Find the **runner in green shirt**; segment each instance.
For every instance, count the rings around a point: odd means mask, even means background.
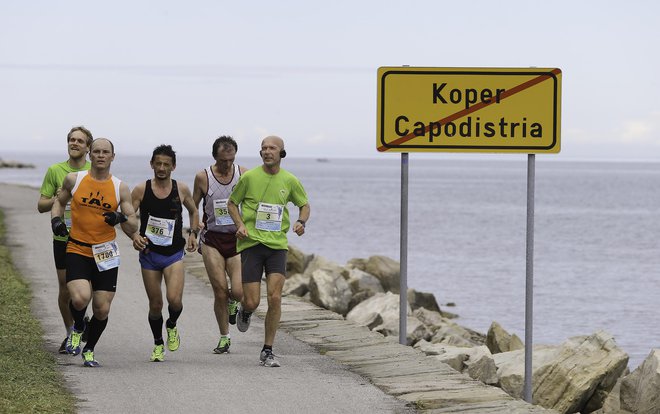
[[[279,367],[280,363],[276,360],[272,349],[281,314],[281,296],[286,274],[286,264],[288,248],[287,233],[291,225],[287,205],[289,201],[299,208],[298,220],[293,223],[292,229],[299,237],[305,233],[305,225],[310,215],[310,208],[305,190],[300,182],[294,175],[280,167],[281,161],[286,155],[283,139],[275,136],[268,136],[262,141],[260,154],[264,164],[244,173],[234,188],[228,202],[228,210],[237,228],[237,251],[241,253],[243,290],[244,296],[237,315],[237,328],[242,332],[247,331],[252,313],[259,306],[261,289],[261,277],[265,270],[268,305],[265,322],[265,336],[264,345],[260,355],[261,364],[266,367]]]
[[[65,177],[68,173],[90,169],[90,162],[86,160],[86,156],[89,151],[93,138],[91,132],[82,126],[72,127],[67,137],[68,160],[51,165],[46,172],[40,191],[40,196],[37,207],[40,213],[49,212],[60,190]],[[65,346],[73,321],[68,305],[70,298],[66,282],[66,267],[65,262],[67,237],[54,236],[53,245],[53,252],[59,287],[58,298],[58,306],[65,326],[66,336],[59,349],[59,353],[66,353]],[[65,221],[70,229],[70,212],[68,208],[65,212]]]

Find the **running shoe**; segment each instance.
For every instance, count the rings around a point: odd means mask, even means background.
[[[168,349],[173,352],[174,351],[178,350],[178,349],[180,345],[180,337],[178,333],[177,327],[173,327],[175,328],[166,328],[167,334],[167,341]]]
[[[260,354],[260,364],[265,367],[280,367],[280,364],[273,353],[271,349],[265,349],[267,350],[262,350]]]
[[[155,345],[151,355],[150,361],[155,362],[163,362],[164,360],[164,344],[159,344],[161,345]]]
[[[89,334],[90,318],[89,316],[85,316],[84,319],[85,324],[85,328],[84,328],[81,340],[83,342],[87,342],[88,334]]]
[[[235,325],[236,323],[236,319],[238,308],[238,302],[232,299],[231,298],[228,304],[228,316],[229,314],[228,320],[230,324]]]
[[[80,346],[82,334],[84,332],[77,331],[73,329],[70,334],[67,341],[66,346],[66,351],[68,354],[75,355],[79,354],[81,350],[81,346]]]
[[[229,349],[231,342],[230,338],[222,335],[217,346],[213,351],[214,353],[218,354],[229,353]]]
[[[61,344],[58,350],[58,353],[61,354],[67,354],[66,345],[68,341],[68,337],[66,337]]]
[[[90,350],[89,350],[82,352],[82,356],[84,363],[83,365],[86,367],[100,367],[100,365],[94,358],[94,352]]]
[[[243,311],[242,306],[239,306],[237,314],[237,327],[240,332],[245,332],[248,330],[250,323],[250,319],[252,315],[252,312],[247,312]]]

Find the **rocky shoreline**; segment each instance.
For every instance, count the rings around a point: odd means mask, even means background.
[[[36,167],[32,164],[19,162],[19,161],[8,160],[4,160],[0,158],[0,168],[15,168],[19,169],[26,168],[34,168]]]
[[[599,414],[660,413],[660,349],[654,349],[640,366],[631,373],[627,367],[629,357],[615,342],[613,336],[603,330],[588,335],[572,337],[557,345],[535,345],[533,351],[533,403],[563,413],[594,413]],[[347,321],[365,327],[386,337],[398,338],[399,298],[399,263],[384,256],[353,259],[342,266],[317,255],[306,254],[290,245],[284,294],[299,296],[318,306],[337,313]],[[457,371],[491,386],[498,387],[514,398],[522,398],[524,375],[524,344],[516,335],[511,335],[494,320],[486,334],[461,326],[455,322],[457,316],[440,308],[433,294],[409,289],[407,293],[408,302],[406,343],[431,358],[441,361]]]

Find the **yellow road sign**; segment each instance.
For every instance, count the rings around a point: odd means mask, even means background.
[[[556,68],[431,68],[409,67],[382,67],[378,69],[377,140],[377,150],[383,152],[488,152],[511,153],[558,153],[560,149],[561,70]]]

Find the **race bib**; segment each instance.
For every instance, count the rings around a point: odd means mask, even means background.
[[[154,245],[161,246],[171,246],[172,244],[175,225],[175,219],[165,219],[154,217],[150,215],[148,219],[146,228],[145,235]]]
[[[258,206],[256,217],[256,229],[267,231],[281,231],[282,227],[282,222],[284,210],[284,206],[282,205],[265,203],[261,202]]]
[[[118,246],[115,240],[104,243],[92,245],[92,250],[95,262],[99,271],[106,271],[118,267],[120,263],[120,255]]]
[[[215,220],[215,225],[233,225],[234,223],[231,217],[228,212],[227,199],[217,199],[213,200],[213,204]]]

